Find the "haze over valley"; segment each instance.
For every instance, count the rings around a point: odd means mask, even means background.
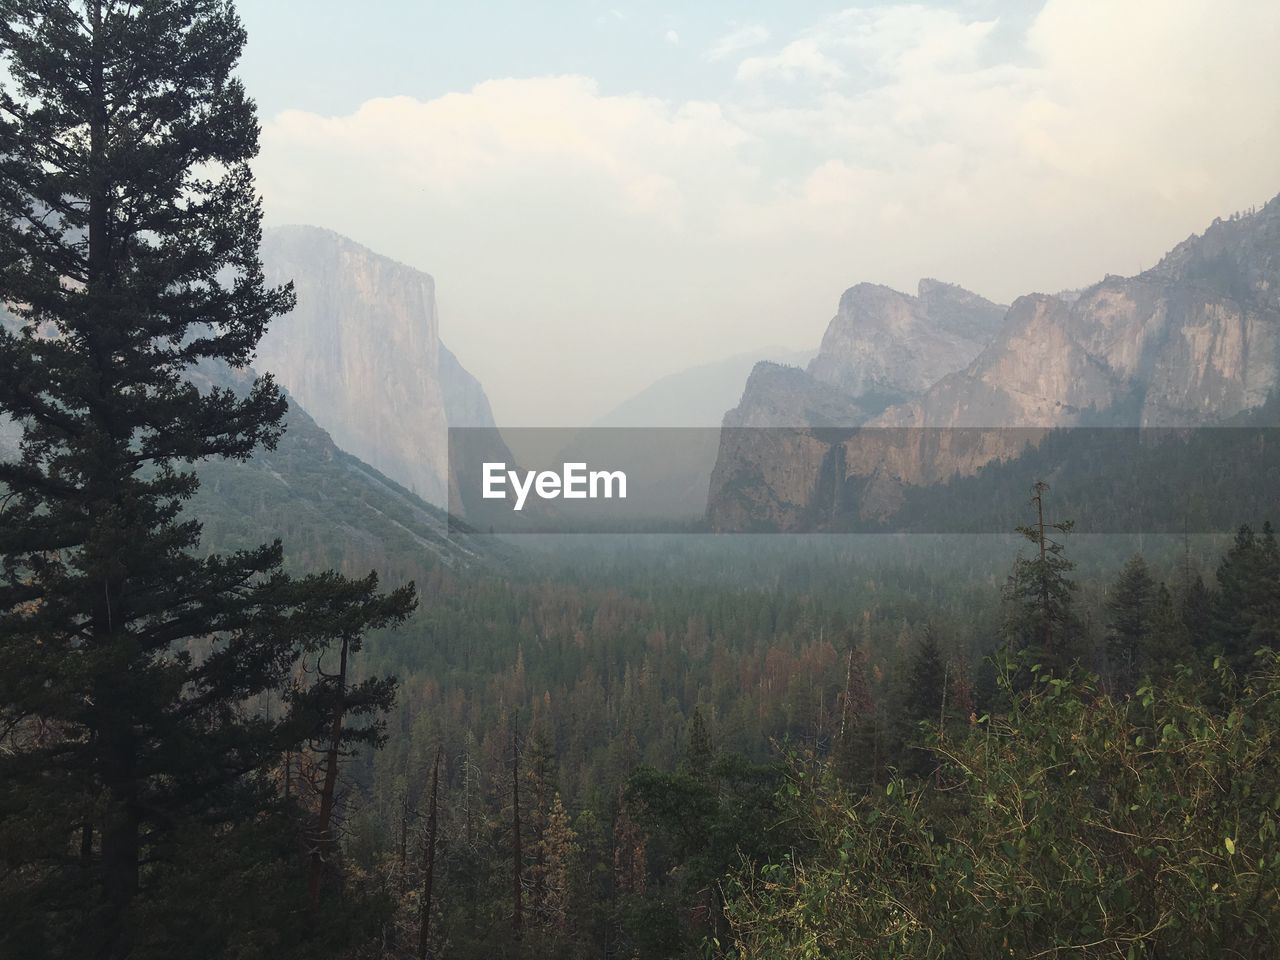
[[[334,0],[0,0],[0,960],[937,960],[1269,957],[1280,943],[1280,107],[1280,6],[1272,0],[925,0],[909,3],[610,2],[339,3]]]

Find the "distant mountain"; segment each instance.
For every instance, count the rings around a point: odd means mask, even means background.
[[[334,232],[310,226],[290,226],[265,231],[261,252],[269,283],[295,282],[298,304],[293,312],[274,321],[259,346],[256,367],[271,372],[341,447],[435,505],[447,505],[450,484],[447,436],[448,427],[494,427],[491,408],[482,388],[440,340],[433,277],[382,256]]]
[[[1254,214],[1212,224],[1204,234],[1186,239],[1153,268],[1135,277],[1109,276],[1072,299],[1036,294],[1016,300],[998,337],[966,369],[940,381],[915,402],[887,412],[880,422],[889,425],[969,426],[1066,426],[1095,423],[1167,426],[1210,424],[1263,404],[1277,385],[1280,355],[1280,200],[1279,196]]]
[[[918,397],[947,374],[960,370],[980,353],[1000,329],[1007,308],[960,287],[932,279],[922,279],[914,296],[877,284],[861,283],[842,294],[836,313],[806,371],[784,376],[766,369],[748,378],[735,406],[722,418],[725,425],[798,426],[811,424],[804,414],[807,404],[816,403],[824,412],[818,416],[827,425],[838,407],[843,426],[854,426],[898,403]]]
[[[249,548],[278,537],[284,542],[287,566],[300,571],[334,568],[360,576],[375,568],[388,581],[423,580],[436,566],[463,567],[498,559],[503,553],[493,541],[475,539],[464,525],[455,522],[451,528],[447,514],[342,449],[291,396],[283,436],[275,451],[260,449],[246,461],[208,460],[195,465],[202,485],[186,510],[203,524],[201,547],[212,552]],[[239,389],[251,382],[253,371],[233,371],[223,363],[205,362],[192,371],[190,379],[202,389],[214,385]],[[20,431],[15,422],[0,416],[0,460],[17,457]],[[14,329],[18,322],[0,307],[0,325]]]
[[[881,285],[861,283],[844,292],[819,349],[805,371],[762,362],[752,370],[736,406],[724,415],[717,454],[710,475],[707,517],[713,525],[725,529],[753,529],[807,523],[816,487],[815,471],[821,468],[830,443],[806,432],[759,428],[851,428],[870,420],[890,406],[919,396],[941,377],[965,367],[998,332],[1006,308],[955,285],[924,278],[913,296]]]
[[[584,430],[516,431],[509,434],[523,454],[537,457],[539,466],[553,466],[563,462],[581,462],[625,470],[633,485],[630,500],[609,505],[612,516],[679,518],[691,522],[700,521],[706,512],[708,480],[717,457],[719,429],[726,408],[735,402],[753,368],[769,357],[781,364],[803,364],[812,357],[813,351],[793,351],[778,347],[743,353],[665,376],[627,400]],[[786,367],[800,373],[799,367]]]
[[[795,351],[782,348],[767,348],[735,355],[719,361],[694,367],[665,376],[625,401],[594,423],[593,427],[602,428],[719,427],[727,409],[736,403],[751,371],[757,363],[764,362],[802,366],[814,356],[814,351]]]
[[[815,496],[841,510],[886,515],[904,504],[904,489],[971,475],[987,464],[1022,456],[1027,436],[1000,427],[1190,426],[1220,424],[1265,404],[1280,379],[1280,197],[1254,213],[1218,221],[1176,247],[1153,268],[1135,277],[1110,276],[1085,290],[1057,296],[1035,294],[1021,297],[1009,308],[995,336],[970,359],[915,396],[868,417],[860,415],[882,374],[862,378],[855,367],[814,361],[809,370],[842,390],[849,403],[844,423],[833,422],[831,397],[814,406],[812,384],[789,382],[790,400],[746,394],[725,425],[792,425],[804,428],[779,437],[723,433],[708,506],[711,524],[724,528],[785,526],[812,522]],[[877,428],[996,428],[952,443],[936,431],[900,430],[821,432],[830,426]],[[970,330],[980,333],[990,316],[983,307]],[[879,316],[904,317],[900,305],[880,308]],[[868,302],[894,302],[890,294],[878,294]],[[757,411],[771,405],[777,418],[762,417]]]
[[[196,467],[202,485],[187,509],[203,523],[202,547],[222,551],[246,548],[277,537],[284,541],[287,565],[301,571],[335,568],[352,575],[363,575],[373,568],[392,583],[415,579],[422,583],[437,564],[459,568],[497,556],[456,522],[451,530],[447,514],[339,447],[291,397],[283,438],[274,451],[259,449],[248,461],[207,460]],[[206,366],[194,380],[228,385],[249,378]]]
[[[1000,328],[1006,309],[958,286],[930,279],[920,280],[916,297],[876,284],[859,284],[845,292],[808,372],[816,379],[839,389],[868,406],[885,406],[916,396],[953,371],[958,370],[978,355]]]
[[[750,373],[738,404],[723,417],[723,427],[775,427],[781,425],[828,426],[847,426],[865,421],[878,409],[875,399],[870,407],[865,405],[863,399],[822,381],[803,369],[762,361]]]

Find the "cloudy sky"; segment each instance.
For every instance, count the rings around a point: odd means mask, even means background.
[[[664,374],[760,347],[816,347],[842,290],[864,279],[911,290],[922,275],[957,282],[994,299],[1081,286],[1109,273],[1135,273],[1206,222],[1280,194],[1280,4],[1272,0],[1069,0],[863,5],[714,0],[674,2],[343,0],[240,0],[250,38],[242,73],[263,114],[263,150],[257,169],[270,223],[318,223],[435,275],[445,340],[484,384],[502,426],[585,424]]]

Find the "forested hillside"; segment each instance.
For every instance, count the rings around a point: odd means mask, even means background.
[[[854,810],[894,789],[926,792],[942,782],[929,745],[942,729],[956,749],[977,749],[988,727],[1000,730],[1010,753],[987,761],[1032,764],[1049,748],[1017,739],[1018,710],[1044,711],[1041,699],[1022,704],[1040,677],[1082,678],[1062,692],[1084,710],[1121,712],[1137,688],[1176,682],[1182,708],[1226,718],[1254,664],[1251,647],[1271,641],[1280,568],[1270,528],[1260,535],[1243,532],[1219,564],[1213,545],[1149,541],[1150,567],[1135,556],[1117,574],[1116,554],[1136,541],[1068,543],[1060,564],[1041,567],[1032,543],[1015,564],[1016,545],[1003,537],[968,543],[969,572],[941,560],[934,573],[910,561],[913,548],[945,558],[945,540],[852,548],[820,544],[680,543],[679,537],[601,570],[599,545],[559,556],[554,579],[530,573],[444,585],[409,626],[371,644],[370,659],[402,680],[387,747],[352,770],[351,852],[369,873],[403,889],[394,930],[412,927],[420,869],[411,855],[430,801],[435,751],[443,748],[437,799],[436,934],[448,955],[696,956],[714,939],[730,954],[740,940],[784,953],[804,946],[806,923],[788,918],[822,893],[775,883],[806,848],[820,869],[834,853],[806,818],[835,816],[836,804]],[[847,921],[835,912],[816,956],[847,956],[852,942],[885,936],[893,923],[882,916]],[[1043,616],[1038,594],[1042,575],[1061,588],[1062,605]],[[1006,906],[1002,896],[965,907],[984,924]],[[902,940],[907,957],[933,932],[924,917]],[[1187,784],[1171,780],[1141,802],[1170,803]],[[1027,933],[1039,949],[1066,932]],[[1073,837],[1073,814],[1063,814],[1053,828]],[[1215,671],[1239,671],[1225,694]],[[1254,908],[1266,915],[1277,903],[1267,894]],[[1072,569],[1071,555],[1088,556],[1088,571]],[[725,570],[699,577],[713,555]],[[1046,649],[1042,627],[1048,621],[1055,636]],[[866,844],[885,842],[870,824]],[[870,845],[850,855],[876,858]],[[719,897],[736,897],[725,915]],[[1000,768],[991,776],[1029,776]]]

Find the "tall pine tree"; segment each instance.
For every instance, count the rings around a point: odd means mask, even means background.
[[[932,774],[936,767],[936,761],[932,754],[920,747],[923,723],[941,735],[945,727],[949,673],[949,668],[938,641],[937,633],[932,624],[927,624],[921,640],[906,663],[899,699],[896,737],[903,751],[903,768],[914,775],[923,777]]]
[[[1222,560],[1217,571],[1219,589],[1214,599],[1213,618],[1215,638],[1237,668],[1247,669],[1251,665],[1253,653],[1260,647],[1280,649],[1280,552],[1270,522],[1264,524],[1260,536],[1247,526],[1240,527],[1232,546]]]
[[[1069,534],[1073,525],[1071,521],[1052,522],[1046,519],[1045,496],[1050,487],[1042,480],[1034,485],[1031,502],[1036,511],[1035,523],[1017,529],[1034,546],[1032,557],[1018,557],[1006,587],[1006,595],[1009,605],[1006,632],[1011,650],[1028,652],[1034,660],[1057,673],[1063,672],[1075,658],[1078,627],[1072,608],[1076,586],[1070,576],[1075,564],[1065,556],[1063,543],[1053,536]]]
[[[268,376],[243,390],[195,388],[187,377],[195,366],[245,368],[268,321],[292,307],[292,289],[265,287],[258,255],[261,213],[248,163],[258,149],[255,107],[232,72],[246,39],[241,24],[225,0],[0,0],[0,297],[17,315],[20,330],[0,330],[0,407],[22,430],[20,459],[0,466],[0,855],[0,895],[7,917],[0,948],[16,956],[131,957],[159,938],[159,903],[191,837],[250,820],[269,800],[266,770],[284,747],[316,733],[298,715],[272,719],[252,702],[280,688],[300,653],[331,642],[329,581],[284,577],[279,543],[227,556],[198,556],[199,525],[181,512],[198,485],[189,465],[209,456],[242,459],[278,438],[286,401]],[[344,589],[343,636],[403,618],[414,602],[411,587],[382,597],[370,580]]]
[[[1107,601],[1108,625],[1106,640],[1106,663],[1108,676],[1118,691],[1132,691],[1146,665],[1146,657],[1153,627],[1157,587],[1142,556],[1134,555],[1125,565],[1119,574]]]

